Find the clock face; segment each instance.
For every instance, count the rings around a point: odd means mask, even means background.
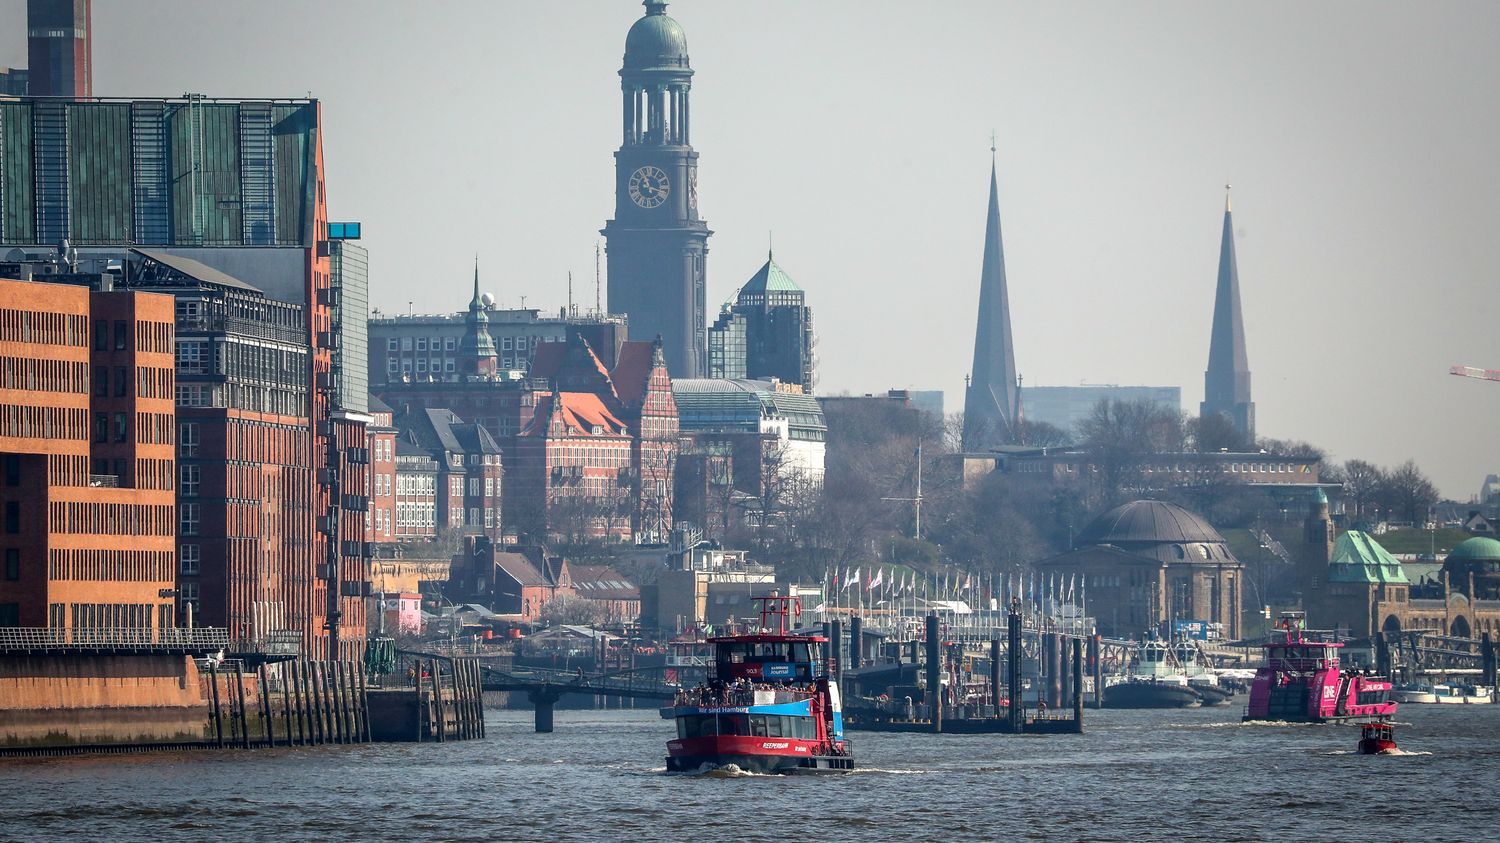
[[[655,166],[647,165],[639,168],[631,175],[628,188],[630,197],[634,203],[643,208],[653,208],[663,205],[670,193],[670,184],[667,174]]]

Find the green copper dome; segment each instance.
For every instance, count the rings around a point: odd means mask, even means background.
[[[1342,583],[1380,584],[1406,584],[1410,582],[1400,563],[1369,535],[1358,531],[1349,531],[1339,536],[1329,566],[1328,581]]]
[[[625,70],[677,70],[689,68],[687,39],[681,26],[672,18],[664,13],[667,3],[659,0],[645,0],[646,15],[636,21],[627,34],[624,64]]]
[[[1447,558],[1449,560],[1500,560],[1500,542],[1495,539],[1486,537],[1473,537],[1462,542],[1453,549]]]
[[[768,294],[783,293],[802,293],[802,290],[790,277],[787,273],[768,256],[768,260],[761,268],[741,289],[739,295],[739,303],[746,303],[746,296],[754,298],[763,297]]]

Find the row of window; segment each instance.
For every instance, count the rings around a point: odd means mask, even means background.
[[[137,321],[136,326],[136,343],[138,351],[150,353],[171,353],[173,349],[175,323],[148,321]]]
[[[456,350],[458,343],[457,337],[407,337],[387,339],[387,351],[392,352],[401,351],[434,352],[443,351],[452,352]],[[532,335],[515,337],[503,336],[496,339],[497,345],[502,351],[524,351],[534,348],[545,340],[541,337]]]
[[[0,407],[0,436],[27,438],[85,440],[88,435],[89,413],[84,409],[46,407],[6,404]]]
[[[0,310],[0,342],[22,342],[86,348],[87,341],[88,319],[81,315],[41,312],[5,308]]]
[[[48,505],[51,529],[56,532],[85,535],[146,536],[173,536],[173,507],[169,505],[80,502],[54,502]],[[7,521],[11,504],[7,504]]]
[[[173,580],[174,560],[171,552],[112,549],[99,550],[53,549],[48,551],[48,576],[50,580],[63,581],[169,582]]]
[[[85,363],[29,357],[6,357],[0,357],[0,389],[27,390],[80,394],[87,394],[88,367]]]
[[[308,442],[306,427],[247,420],[235,420],[224,425],[224,452],[238,459],[256,463],[301,466],[307,465]],[[178,455],[182,458],[199,457],[202,441],[202,433],[199,422],[185,421],[178,423]]]
[[[780,737],[808,740],[816,740],[816,722],[810,717],[751,714],[707,714],[677,717],[678,737],[684,739],[722,735],[729,736]]]
[[[144,412],[135,414],[137,437],[135,441],[141,444],[153,444],[172,445],[173,416],[169,414]],[[114,442],[119,443],[130,442],[130,414],[123,412],[109,413],[99,412],[94,414],[94,427],[93,442],[98,443]]]
[[[58,627],[70,626],[74,629],[117,629],[122,628],[147,630],[152,628],[153,615],[157,619],[156,628],[162,629],[171,628],[171,606],[164,604],[118,604],[72,603],[68,607],[71,624],[63,616],[63,604],[49,604],[49,626]]]

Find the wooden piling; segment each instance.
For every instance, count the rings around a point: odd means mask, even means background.
[[[335,713],[340,744],[347,744],[351,742],[350,727],[347,715],[348,709],[344,670],[346,662],[340,661],[334,661],[329,664],[332,668],[332,678],[334,686]]]
[[[308,671],[308,685],[311,701],[310,715],[314,733],[313,744],[320,745],[329,742],[325,715],[324,694],[321,685],[321,663],[314,661],[309,661],[306,666]]]
[[[280,675],[281,695],[283,707],[283,729],[286,746],[292,746],[292,735],[290,697],[287,666],[284,662],[280,667]]]
[[[235,661],[235,671],[238,705],[238,719],[242,748],[249,749],[251,745],[248,724],[246,697],[244,683],[245,676],[243,661]]]
[[[362,662],[358,667],[357,672],[360,703],[360,733],[362,742],[371,742],[369,715],[369,701],[366,670]]]
[[[216,661],[209,660],[211,687],[211,702],[213,710],[213,718],[217,747],[222,748],[224,743],[222,716],[218,683],[218,671]]]
[[[1082,643],[1081,639],[1075,637],[1071,639],[1072,649],[1072,682],[1074,718],[1076,730],[1081,733],[1083,729],[1083,715],[1084,705],[1083,684]]]
[[[258,700],[266,746],[271,747],[275,746],[273,717],[271,711],[269,695],[269,685],[265,663],[261,662],[257,667],[257,674],[259,685]]]
[[[351,745],[354,741],[354,722],[351,692],[348,671],[350,664],[346,659],[335,663],[340,707],[339,717],[341,721],[343,736],[343,743]]]
[[[437,740],[441,743],[446,741],[446,717],[443,708],[440,679],[438,673],[438,659],[429,660],[430,669],[429,673]]]
[[[305,689],[305,671],[301,660],[297,659],[289,663],[293,677],[293,690],[295,694],[297,726],[297,743],[301,746],[308,746],[311,730],[311,725],[307,717],[307,703]]]

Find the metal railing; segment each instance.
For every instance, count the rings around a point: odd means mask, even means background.
[[[0,652],[89,651],[117,651],[126,650],[143,652],[176,650],[214,652],[228,645],[228,631],[220,628],[175,628],[159,629],[137,628],[75,628],[15,627],[0,629]]]
[[[95,487],[116,488],[120,487],[120,475],[89,474],[88,486]]]

